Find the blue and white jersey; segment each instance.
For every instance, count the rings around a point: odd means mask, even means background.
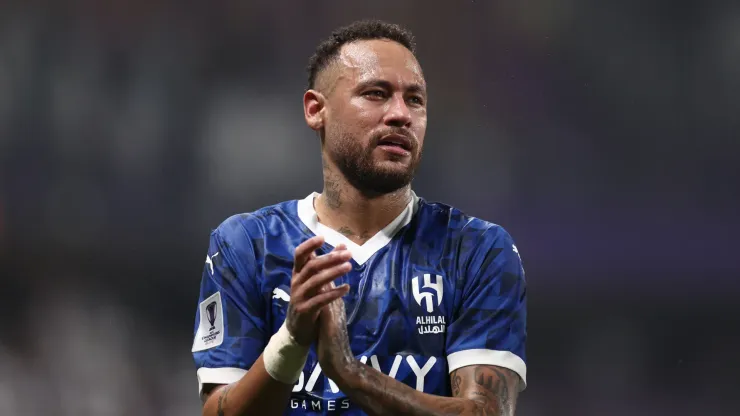
[[[352,270],[335,282],[349,284],[350,292],[344,297],[351,348],[357,359],[420,391],[441,396],[451,396],[449,373],[460,367],[479,364],[501,366],[515,371],[526,384],[526,284],[520,256],[512,238],[502,227],[467,215],[454,208],[414,196],[405,210],[389,225],[361,246],[319,222],[313,206],[315,192],[304,199],[285,202],[228,218],[212,234],[203,272],[195,326],[193,350],[200,389],[206,383],[228,384],[239,380],[262,353],[269,340],[285,320],[289,300],[294,251],[298,245],[314,235],[324,235],[326,243],[317,254],[327,253],[343,242],[352,254]],[[302,374],[293,389],[287,415],[325,414],[361,415],[366,414],[323,375],[315,352],[312,348]]]

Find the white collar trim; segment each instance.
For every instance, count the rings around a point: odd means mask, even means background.
[[[320,235],[325,238],[325,242],[334,247],[340,244],[345,244],[352,254],[352,258],[360,265],[364,264],[371,257],[377,252],[389,243],[398,231],[410,223],[418,208],[418,203],[419,199],[413,191],[411,193],[412,199],[402,213],[384,228],[362,245],[358,245],[339,232],[332,229],[318,221],[318,216],[314,207],[314,198],[320,194],[313,192],[305,198],[298,201],[297,208],[297,213],[300,220],[316,235]]]

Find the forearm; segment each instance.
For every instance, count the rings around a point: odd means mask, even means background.
[[[210,394],[203,407],[203,416],[235,416],[260,415],[270,416],[283,414],[287,406],[293,385],[286,384],[273,379],[266,370],[261,355],[247,373],[237,382],[227,386],[220,387]]]
[[[370,415],[397,415],[426,416],[449,415],[505,415],[485,400],[457,397],[444,397],[424,393],[410,387],[358,361],[355,361],[345,367],[345,371],[335,376],[334,380],[342,391],[354,402]]]

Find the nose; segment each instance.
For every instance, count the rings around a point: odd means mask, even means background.
[[[409,127],[411,123],[411,113],[407,105],[403,96],[399,94],[394,94],[391,100],[388,101],[388,108],[385,114],[384,121],[386,125],[397,127]]]

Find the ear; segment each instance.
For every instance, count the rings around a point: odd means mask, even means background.
[[[324,127],[324,118],[326,99],[323,94],[315,90],[311,89],[304,93],[303,100],[304,116],[307,124],[312,130],[319,131]]]

